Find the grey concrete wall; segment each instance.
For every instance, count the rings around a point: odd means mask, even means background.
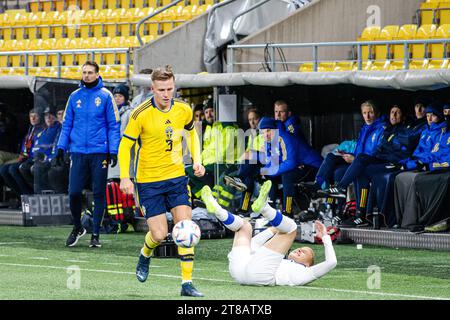
[[[175,72],[181,74],[193,74],[205,71],[203,60],[203,46],[206,29],[206,22],[208,14],[204,13],[189,22],[182,25],[159,37],[154,41],[137,50],[135,56],[134,69],[136,73],[145,68],[153,68],[169,64],[173,66]]]
[[[309,6],[295,12],[282,21],[268,26],[259,32],[241,40],[239,44],[291,43],[297,43],[339,41],[355,41],[365,27],[374,23],[373,14],[367,13],[369,6],[378,6],[381,27],[392,24],[400,25],[413,23],[413,18],[422,0],[316,0]],[[337,48],[330,47],[319,51],[319,59],[348,59],[351,54],[351,47]],[[312,59],[312,51],[305,49],[282,49],[287,61],[303,61]],[[236,53],[236,61],[264,61],[263,49],[252,49]],[[263,65],[250,66],[236,66],[235,71],[260,71]],[[290,71],[298,71],[298,64],[289,66]],[[276,71],[282,71],[281,65]]]

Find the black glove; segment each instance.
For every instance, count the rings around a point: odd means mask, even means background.
[[[109,165],[110,163],[111,168],[115,167],[116,166],[118,161],[117,156],[117,154],[108,154],[108,160],[107,158]]]
[[[56,157],[56,165],[58,166],[62,166],[64,162],[64,150],[60,148],[61,149],[58,149]]]

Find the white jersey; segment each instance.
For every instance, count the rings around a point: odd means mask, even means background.
[[[335,267],[337,262],[331,239],[329,235],[327,235],[322,238],[325,250],[325,261],[311,267],[307,267],[303,265],[287,259],[282,260],[275,274],[275,284],[278,285],[297,286],[304,285],[321,277],[330,271]]]
[[[326,261],[308,268],[291,260],[285,259],[283,255],[264,246],[264,243],[270,239],[273,235],[268,228],[251,239],[251,246],[240,246],[234,247],[228,255],[230,276],[239,283],[250,285],[282,285],[293,286],[304,285],[319,278],[329,272],[335,267],[337,262],[331,239],[329,235],[324,236],[322,240],[324,244]]]

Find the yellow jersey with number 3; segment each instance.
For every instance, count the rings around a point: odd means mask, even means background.
[[[185,175],[182,151],[182,140],[184,130],[192,131],[194,128],[193,113],[191,107],[184,102],[174,99],[168,110],[163,111],[156,106],[152,98],[139,105],[132,113],[128,124],[124,132],[122,139],[129,139],[136,142],[134,165],[135,177],[136,182],[141,183],[145,183],[161,181],[176,178]]]

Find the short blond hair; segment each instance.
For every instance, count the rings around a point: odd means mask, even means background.
[[[173,69],[171,65],[167,65],[163,67],[159,67],[153,70],[153,71],[151,74],[151,80],[154,81],[164,81],[168,80],[172,78],[175,80],[175,75],[174,77]]]

